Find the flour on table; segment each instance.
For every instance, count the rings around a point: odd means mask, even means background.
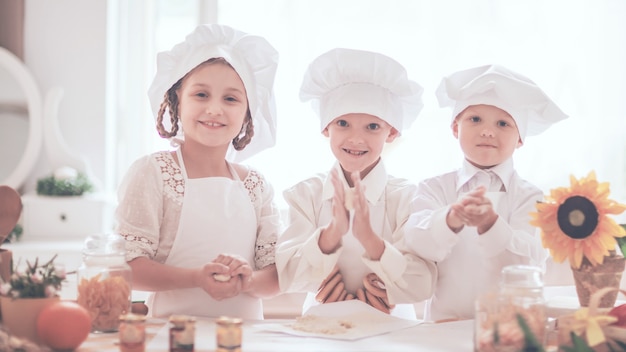
[[[349,320],[316,316],[317,315],[308,315],[296,318],[296,322],[291,327],[296,330],[313,333],[333,335],[338,334],[342,334],[347,332],[354,327],[354,323]]]

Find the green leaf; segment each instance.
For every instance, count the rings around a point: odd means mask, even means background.
[[[588,345],[584,339],[577,335],[573,332],[570,332],[570,336],[571,340],[573,343],[573,347],[563,345],[559,346],[559,351],[570,352],[594,352],[594,350],[590,347]]]
[[[521,314],[517,313],[516,316],[518,323],[524,334],[524,339],[525,341],[523,351],[526,352],[545,352],[545,350],[540,342],[539,342]]]

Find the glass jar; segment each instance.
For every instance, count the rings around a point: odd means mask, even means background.
[[[95,234],[86,238],[82,252],[83,262],[77,271],[78,284],[77,282],[77,302],[88,310],[92,317],[92,332],[113,332],[118,330],[119,317],[130,312],[131,304],[132,276],[130,267],[125,260],[125,241],[122,236],[115,234]]]
[[[216,344],[217,342],[216,352],[241,352],[242,342],[242,319],[238,318],[232,318],[223,316],[216,319]]]
[[[172,315],[169,319],[170,324],[169,335],[169,352],[187,352],[194,351],[195,345],[195,317],[184,315]]]
[[[520,265],[506,266],[502,271],[499,290],[487,293],[478,298],[476,302],[475,321],[475,334],[474,339],[475,351],[484,352],[496,351],[501,352],[531,350],[533,346],[527,345],[544,346],[546,341],[547,324],[546,303],[543,294],[543,282],[541,269],[533,266]]]
[[[146,315],[141,315],[129,313],[120,316],[119,321],[119,340],[120,352],[145,352],[146,328]]]

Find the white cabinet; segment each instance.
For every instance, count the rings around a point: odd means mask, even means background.
[[[60,240],[83,239],[88,235],[100,232],[110,232],[113,227],[113,218],[114,202],[109,198],[102,195],[89,195],[73,197],[58,197],[31,195],[22,195],[23,211],[24,240]]]

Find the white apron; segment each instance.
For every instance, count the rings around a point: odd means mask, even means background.
[[[185,190],[179,226],[175,240],[165,264],[177,267],[192,268],[200,267],[216,258],[221,253],[237,254],[246,259],[254,267],[257,222],[256,213],[247,191],[240,180],[236,171],[229,165],[233,179],[222,177],[215,177],[192,179],[188,178],[181,153],[178,147],[177,155],[185,182]],[[216,317],[222,315],[257,320],[263,319],[262,300],[244,293],[237,296],[219,301],[215,300],[201,288],[192,288],[157,292],[151,296],[148,302],[152,316],[166,317],[173,314],[181,314]]]
[[[363,288],[363,278],[373,271],[363,263],[362,258],[364,251],[361,243],[353,236],[351,226],[349,232],[342,237],[342,252],[338,259],[337,264],[342,275],[347,292],[355,293],[357,288]],[[390,236],[392,232],[391,227],[387,219],[386,202],[386,198],[374,205],[368,202],[370,214],[370,221],[372,228],[384,239],[391,241]],[[392,310],[391,315],[408,319],[416,319],[415,310],[413,304],[399,304]],[[323,224],[329,223],[332,217],[332,201],[325,201],[322,206],[318,223]],[[315,299],[315,293],[308,293],[303,306],[303,313],[312,306],[319,304]],[[352,224],[352,213],[350,221]]]
[[[438,263],[439,273],[436,292],[429,305],[426,305],[425,312],[426,319],[435,321],[460,317],[469,318],[474,316],[475,299],[483,293],[492,289],[498,284],[500,277],[500,271],[491,272],[484,269],[493,267],[488,263],[490,259],[477,255],[483,251],[478,243],[479,236],[475,227],[465,227],[458,234],[459,240],[446,260]],[[503,213],[499,206],[506,192],[486,192],[485,196],[491,200],[494,210],[499,214]]]

